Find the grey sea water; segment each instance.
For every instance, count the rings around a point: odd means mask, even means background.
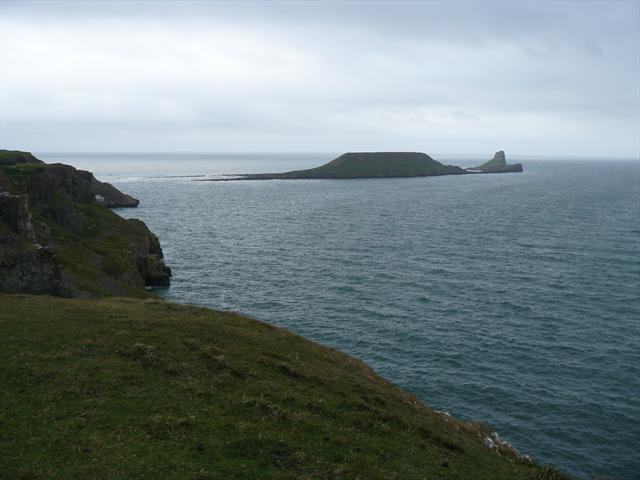
[[[524,174],[476,175],[402,179],[207,182],[195,180],[223,174],[275,171],[312,167],[331,159],[334,155],[41,155],[46,162],[60,161],[91,170],[141,200],[139,209],[117,210],[122,216],[142,218],[159,237],[174,275],[172,286],[161,294],[171,300],[237,311],[267,321],[361,358],[394,383],[418,395],[435,408],[469,420],[482,420],[538,462],[552,464],[579,478],[635,479],[640,471],[640,171],[638,161],[556,160],[516,159],[524,163]],[[479,158],[443,158],[444,162],[468,166],[479,163]]]

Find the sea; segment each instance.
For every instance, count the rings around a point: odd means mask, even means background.
[[[44,161],[67,163],[87,170],[141,200],[138,209],[116,209],[121,216],[141,218],[159,237],[173,276],[171,288],[157,292],[172,301],[240,312],[358,357],[395,384],[419,396],[430,406],[466,420],[482,421],[538,463],[549,464],[579,479],[640,479],[640,161],[634,160],[520,157],[507,160],[524,163],[524,173],[389,179],[326,180],[205,181],[234,174],[274,172],[315,167],[337,156],[331,153],[297,154],[68,154],[38,153]],[[448,165],[474,166],[487,159],[477,156],[434,156]]]

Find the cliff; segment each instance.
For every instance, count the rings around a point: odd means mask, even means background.
[[[499,173],[522,172],[523,170],[522,164],[507,164],[504,151],[499,151],[495,153],[493,158],[487,162],[479,166],[468,169],[469,173]]]
[[[162,251],[157,237],[140,221],[124,219],[109,210],[107,206],[133,206],[139,204],[137,200],[121,192],[111,185],[97,181],[92,174],[63,164],[45,164],[28,153],[0,151],[0,158],[11,159],[0,166],[0,292],[44,293],[68,297],[85,297],[105,295],[149,296],[144,286],[168,286],[171,270],[164,265]]]

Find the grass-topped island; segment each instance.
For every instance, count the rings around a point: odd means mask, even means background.
[[[458,166],[444,165],[423,152],[364,152],[346,153],[325,164],[315,168],[278,173],[246,174],[233,175],[227,178],[201,179],[196,181],[268,180],[343,179],[419,177],[484,173],[496,173],[523,172],[521,164],[507,165],[504,152],[500,151],[495,154],[493,159],[478,167],[466,169]]]
[[[29,479],[416,479],[550,480],[566,478],[552,469],[538,466],[480,423],[464,422],[427,406],[419,399],[382,378],[361,361],[283,330],[238,314],[170,303],[157,298],[144,285],[168,284],[170,273],[162,261],[160,243],[141,221],[126,221],[107,208],[104,197],[93,189],[93,175],[65,166],[17,161],[14,153],[0,171],[0,480]]]

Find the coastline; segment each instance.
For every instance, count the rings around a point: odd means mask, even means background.
[[[195,368],[204,368],[202,380],[227,389],[228,395],[245,395],[246,382],[268,376],[270,381],[261,384],[252,399],[241,398],[229,404],[222,402],[219,407],[225,409],[246,405],[258,410],[258,418],[280,431],[277,442],[290,442],[289,424],[280,425],[281,419],[313,417],[319,428],[337,428],[345,438],[381,442],[378,447],[388,451],[371,472],[374,477],[386,469],[441,473],[446,478],[518,478],[526,473],[543,475],[550,471],[537,466],[484,425],[460,421],[432,409],[413,396],[377,376],[368,366],[349,356],[302,339],[282,329],[233,314],[184,306],[155,299],[139,289],[144,286],[137,279],[131,286],[129,299],[104,298],[124,290],[111,290],[114,279],[132,274],[135,265],[147,285],[155,284],[145,274],[154,269],[138,258],[162,258],[159,242],[141,221],[124,220],[106,208],[103,196],[76,182],[64,182],[53,189],[47,187],[59,174],[88,178],[86,173],[67,167],[36,165],[32,167],[5,167],[4,187],[12,189],[4,196],[15,199],[15,214],[3,209],[4,241],[26,250],[42,250],[32,241],[49,242],[49,251],[62,265],[57,278],[65,282],[65,289],[31,293],[50,293],[82,299],[58,300],[50,296],[1,295],[3,307],[0,321],[10,331],[3,364],[4,403],[11,406],[3,413],[14,417],[15,430],[0,438],[3,445],[10,439],[22,446],[20,434],[29,418],[50,414],[30,410],[46,400],[27,387],[34,399],[27,416],[18,412],[21,383],[9,380],[21,369],[12,359],[19,359],[27,351],[28,367],[42,379],[34,385],[73,401],[63,408],[72,409],[61,417],[72,422],[97,399],[108,414],[122,401],[140,394],[124,377],[111,378],[110,368],[123,374],[133,366],[141,382],[160,381],[155,387],[160,397],[165,396],[177,369],[183,368],[173,362],[187,354]],[[148,250],[133,258],[131,267],[109,262],[101,266],[103,279],[87,269],[77,248],[95,248],[92,255],[111,247],[108,243],[90,243],[102,238],[102,232],[112,232],[115,224],[123,236],[143,234]],[[27,460],[37,466],[49,450],[19,448],[21,454],[9,456],[9,463],[0,468],[12,472]],[[244,322],[257,348],[248,355],[234,339],[235,325]],[[164,350],[180,324],[196,323],[201,334],[171,339],[178,342],[171,354]],[[404,460],[401,455],[393,462],[386,456],[409,441],[423,445]],[[65,381],[58,387],[48,381],[68,374],[83,386],[69,397]],[[342,365],[356,365],[356,371],[346,374],[352,384],[333,384]],[[226,335],[200,322],[201,316],[228,323]],[[331,406],[320,408],[300,399],[331,395]],[[96,455],[70,459],[67,452],[59,457],[71,462],[69,468],[79,468]],[[51,193],[66,199],[52,210],[40,200]],[[406,431],[410,438],[389,443],[389,431]],[[320,448],[315,434],[303,434],[309,450]],[[265,348],[282,340],[286,343],[267,356],[272,360],[264,364]],[[345,470],[357,474],[367,471],[359,459]],[[85,431],[96,436],[95,426],[105,421],[95,416]],[[218,340],[195,344],[188,338],[195,338],[219,335]],[[89,358],[103,376],[96,377],[84,366]],[[124,409],[144,423],[144,414],[131,406]],[[189,409],[190,402],[183,398],[169,408]],[[165,319],[165,333],[158,338],[158,315]],[[425,464],[421,449],[441,460]],[[351,401],[344,404],[341,393],[354,388]],[[239,423],[255,417],[255,413],[240,412]],[[275,388],[282,388],[282,396],[275,403],[271,397]],[[189,434],[178,428],[177,445]],[[32,233],[46,230],[37,223],[46,221],[51,233]],[[299,473],[302,467],[297,461],[287,467]],[[299,342],[300,347],[293,356],[286,350]],[[321,358],[327,364],[319,370],[315,362]],[[113,448],[111,440],[105,439],[102,448]],[[67,275],[65,268],[74,268],[76,277]],[[220,427],[206,422],[213,434]],[[33,262],[30,257],[16,257],[21,262]],[[132,434],[150,435],[145,428]],[[75,252],[72,256],[61,255],[65,249]],[[49,431],[45,421],[39,434]],[[368,446],[361,455],[374,454]],[[56,341],[49,337],[55,326]],[[313,352],[313,359],[299,360]],[[161,447],[151,433],[152,444]],[[85,446],[89,453],[98,447]],[[105,380],[114,384],[107,390]],[[101,460],[102,469],[111,468]],[[106,429],[118,428],[115,423]]]

